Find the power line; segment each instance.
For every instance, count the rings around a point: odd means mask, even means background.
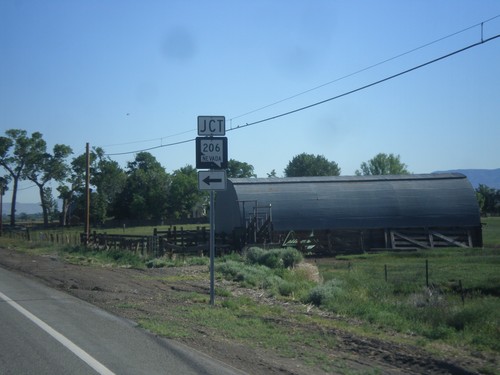
[[[361,73],[414,52],[462,33],[477,27],[481,26],[481,40],[483,40],[483,25],[497,18],[500,18],[500,14],[478,23],[425,44],[402,53],[369,66],[322,84],[269,104],[231,118],[229,119],[230,125],[230,129],[232,129],[232,121],[234,120],[276,105],[329,85]],[[125,145],[156,141],[163,142],[163,139],[177,136],[189,133],[195,131],[194,129],[162,137],[152,139],[128,142],[117,144],[104,145],[103,147],[121,146]],[[179,143],[172,143],[143,149],[145,151],[157,148],[163,146],[171,146]],[[107,154],[110,155],[119,155],[129,153],[135,153],[133,152]]]
[[[185,131],[177,133],[162,137],[158,138],[150,139],[146,140],[134,141],[127,142],[115,144],[105,145],[101,146],[104,147],[119,146],[133,144],[148,142],[156,141],[161,140],[159,141],[163,142],[163,139],[175,137],[177,136],[186,134],[195,131],[193,130],[187,130],[189,131]]]
[[[181,144],[190,142],[195,141],[195,138],[191,139],[167,144],[163,145],[160,145],[148,148],[132,151],[117,153],[108,153],[104,155],[108,156],[112,156],[130,154],[148,151],[164,147],[168,147]]]
[[[409,73],[450,57],[470,49],[491,41],[500,37],[500,33],[496,35],[472,44],[452,52],[403,71],[384,78],[360,87],[326,99],[292,110],[256,121],[233,127],[227,130],[227,132],[255,125],[289,115],[329,102],[369,88],[393,79]],[[164,147],[168,147],[180,144],[191,142],[195,140],[195,138],[177,142],[133,151],[119,153],[105,154],[108,156],[131,154],[160,148]]]
[[[467,31],[477,27],[481,25],[481,34],[482,30],[483,24],[500,17],[500,15],[498,15],[480,23],[473,25],[461,30],[435,40],[397,55],[374,64],[356,71],[335,79],[314,87],[277,101],[231,118],[230,123],[234,120],[259,111],[268,108],[311,92],[340,81],[369,70],[391,61],[395,60],[399,58],[417,51]],[[481,40],[483,40],[482,35],[481,36]]]
[[[229,131],[254,125],[279,118],[311,108],[328,102],[357,92],[371,87],[393,79],[419,69],[439,61],[457,54],[500,37],[500,34],[497,35],[465,47],[419,65],[401,72],[371,83],[338,95],[312,104],[283,113],[260,120],[251,123],[247,123],[228,130]]]

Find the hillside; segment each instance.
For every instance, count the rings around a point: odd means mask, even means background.
[[[474,188],[477,188],[480,184],[485,185],[491,188],[500,189],[500,168],[496,169],[460,169],[444,171],[437,171],[432,173],[460,173],[465,175],[469,180]]]

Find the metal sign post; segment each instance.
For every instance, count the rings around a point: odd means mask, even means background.
[[[215,302],[215,283],[214,274],[215,246],[215,214],[214,197],[215,193],[212,189],[210,192],[210,305],[214,306]]]
[[[196,169],[210,169],[207,171],[198,171],[198,186],[200,191],[210,190],[210,212],[209,216],[210,228],[210,238],[209,242],[210,258],[210,305],[215,305],[215,272],[214,268],[215,258],[215,201],[214,196],[216,190],[225,190],[227,182],[226,169],[228,164],[227,147],[227,138],[219,136],[225,135],[225,116],[198,116],[198,135],[201,136],[196,138]]]

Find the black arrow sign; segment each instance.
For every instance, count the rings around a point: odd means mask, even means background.
[[[218,178],[213,178],[213,179],[209,176],[207,176],[204,180],[203,178],[203,182],[208,185],[213,182],[214,183],[221,183],[222,181],[222,179]]]

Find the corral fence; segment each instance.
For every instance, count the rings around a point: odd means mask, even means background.
[[[33,242],[48,242],[53,244],[62,245],[77,245],[81,243],[80,234],[75,232],[61,233],[50,231],[34,231],[27,227],[18,227],[14,228],[4,228],[2,234],[6,237],[12,239],[20,239]]]
[[[112,234],[92,232],[87,240],[85,232],[80,234],[80,243],[102,249],[112,249],[129,250],[146,257],[154,257],[156,258],[166,256],[174,258],[178,255],[192,255],[201,256],[208,255],[209,249],[209,231],[204,227],[198,227],[194,230],[186,230],[182,227],[178,228],[174,226],[166,230],[159,230],[155,228],[152,235],[134,235]],[[224,235],[218,235],[216,238],[216,249],[218,256],[225,253],[231,248],[229,239]]]
[[[203,256],[209,254],[209,230],[204,226],[199,226],[192,230],[186,230],[182,227],[172,226],[166,230],[154,229],[152,235],[134,235],[101,233],[94,231],[90,234],[88,240],[85,233],[73,232],[62,233],[51,230],[34,230],[27,227],[18,227],[5,230],[3,235],[8,238],[21,239],[33,242],[45,242],[60,245],[85,245],[96,249],[109,250],[120,250],[131,251],[145,257],[159,257],[166,256],[174,258],[178,255],[190,255]],[[231,244],[233,240],[224,234],[218,234],[215,239],[217,255],[222,255],[226,253],[232,248]]]

